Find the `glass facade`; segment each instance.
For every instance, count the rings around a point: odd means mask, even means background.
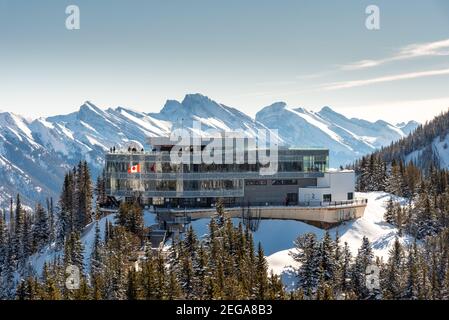
[[[260,171],[262,165],[249,163],[245,154],[244,163],[222,164],[177,164],[170,161],[169,153],[165,151],[116,153],[112,152],[106,155],[105,173],[107,194],[118,198],[139,195],[145,198],[196,198],[200,203],[204,197],[217,198],[242,198],[245,194],[245,187],[264,186],[271,188],[297,184],[308,179],[320,177],[328,170],[328,150],[322,149],[280,149],[278,153],[277,166],[277,172],[271,176],[262,175]],[[134,171],[130,168],[139,168]]]

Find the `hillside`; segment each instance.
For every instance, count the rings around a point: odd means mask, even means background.
[[[357,196],[368,198],[368,205],[362,218],[348,222],[336,228],[331,229],[331,234],[334,239],[338,232],[341,244],[347,242],[353,256],[357,254],[358,250],[361,246],[363,237],[366,236],[371,243],[374,255],[386,261],[388,258],[389,253],[392,248],[396,237],[398,237],[398,228],[384,221],[384,215],[390,194],[383,192],[373,192],[369,193],[358,193]],[[297,264],[292,258],[289,253],[293,250],[293,243],[290,248],[275,253],[268,256],[267,259],[270,267],[276,274],[281,275],[284,282],[291,289],[295,279],[290,276],[292,266],[297,268]],[[401,244],[409,244],[413,243],[413,238],[409,236],[399,237]],[[324,231],[310,227],[307,232],[313,232],[321,239],[324,235]],[[405,204],[403,199],[392,196],[397,200]]]
[[[400,159],[407,163],[412,162],[419,167],[426,170],[431,164],[442,169],[449,169],[449,111],[441,114],[423,125],[419,125],[411,134],[374,153],[375,156],[378,156],[388,163],[394,159],[397,161]]]

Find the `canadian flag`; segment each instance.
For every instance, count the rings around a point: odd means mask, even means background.
[[[128,168],[128,173],[140,173],[141,171],[140,164],[136,164],[134,165],[130,165]]]

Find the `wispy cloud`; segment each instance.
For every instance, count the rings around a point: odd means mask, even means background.
[[[411,59],[420,57],[431,56],[445,56],[449,55],[449,39],[433,42],[414,44],[408,45],[400,49],[397,53],[392,56],[386,58],[375,60],[363,60],[355,62],[354,63],[342,66],[341,69],[346,70],[356,70],[368,68],[377,66],[385,64],[390,62]]]
[[[336,82],[325,85],[320,88],[326,90],[334,90],[365,86],[373,84],[388,82],[403,80],[434,76],[445,75],[449,75],[449,68],[445,69],[406,73],[386,76],[368,79],[356,80]]]

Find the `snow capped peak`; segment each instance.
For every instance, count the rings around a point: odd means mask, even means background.
[[[99,108],[92,103],[88,101],[87,101],[80,107],[79,112],[81,114],[90,114],[94,113],[100,115],[101,115],[105,112]]]
[[[412,120],[407,122],[402,122],[395,125],[399,128],[407,135],[414,131],[420,124],[419,122]]]
[[[331,113],[338,114],[335,111],[328,106],[324,106],[319,112],[320,113]]]
[[[217,104],[216,102],[212,100],[208,97],[199,93],[194,93],[196,94],[186,94],[182,102],[183,107],[184,106],[188,106],[198,104],[207,104],[212,103]]]
[[[284,102],[280,101],[278,102],[276,102],[268,106],[264,107],[261,111],[266,110],[275,111],[286,108],[287,106],[288,105]]]
[[[259,121],[259,119],[264,119],[270,117],[275,117],[284,110],[287,106],[285,102],[276,102],[272,104],[261,109],[256,115],[256,121]]]
[[[223,106],[216,102],[212,100],[206,96],[199,94],[187,94],[181,103],[186,112],[189,112],[198,116],[209,116],[217,112],[222,112]]]
[[[165,104],[160,113],[161,114],[169,116],[171,116],[177,113],[182,111],[182,105],[179,101],[175,100],[167,100]]]

